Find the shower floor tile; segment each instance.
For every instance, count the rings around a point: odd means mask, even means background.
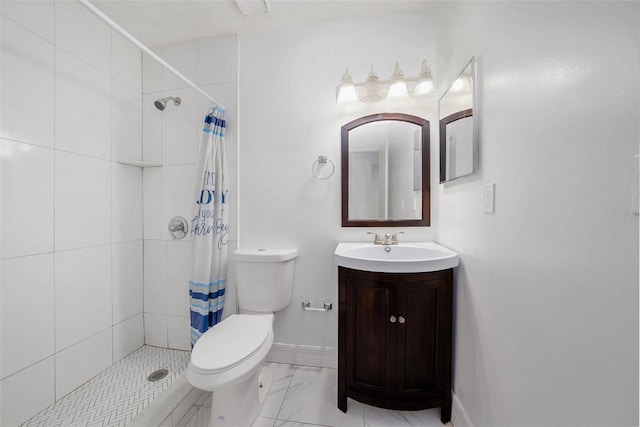
[[[186,370],[191,352],[143,346],[36,415],[24,423],[21,427],[39,426],[44,427],[84,427],[88,426],[102,427],[123,426],[139,413],[157,396],[170,385],[173,380]],[[150,382],[146,379],[151,373],[162,368],[167,369],[170,373],[164,378],[155,382]]]

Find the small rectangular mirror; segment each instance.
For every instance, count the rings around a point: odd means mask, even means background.
[[[477,150],[478,140],[476,65],[473,57],[439,100],[440,165],[440,183],[450,181],[473,173],[477,167]]]

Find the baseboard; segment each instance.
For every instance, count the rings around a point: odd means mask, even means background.
[[[301,345],[278,343],[274,343],[266,359],[269,363],[270,362],[319,367],[333,368],[337,368],[337,349],[333,347],[326,347]]]
[[[459,398],[452,391],[452,417],[451,421],[454,427],[474,427],[470,419]]]

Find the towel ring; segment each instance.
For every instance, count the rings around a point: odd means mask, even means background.
[[[321,180],[325,180],[329,178],[334,174],[335,170],[335,166],[334,162],[325,155],[320,155],[317,160],[315,160],[312,166],[312,172],[315,177]],[[331,172],[326,176],[321,176],[316,173],[316,167],[320,164],[327,164],[328,162],[331,166]]]

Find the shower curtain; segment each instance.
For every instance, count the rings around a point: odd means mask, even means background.
[[[193,216],[191,222],[193,268],[189,288],[191,312],[191,341],[192,347],[202,334],[221,320],[224,305],[227,263],[228,223],[228,185],[225,179],[226,160],[224,139],[225,135],[225,110],[213,106],[205,118],[203,131],[198,153],[198,161],[196,179],[196,190],[194,195]]]

